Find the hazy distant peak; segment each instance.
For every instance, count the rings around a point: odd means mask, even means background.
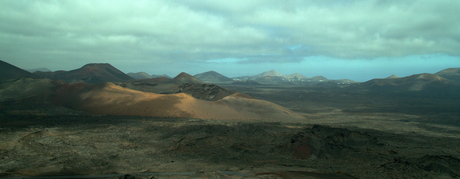
[[[430,80],[441,81],[446,80],[446,79],[437,75],[428,73],[424,73],[419,75],[418,75],[416,79]]]
[[[184,72],[183,72],[181,73],[174,78],[173,79],[175,82],[180,83],[185,83],[198,84],[202,84],[205,83],[195,77],[191,76],[191,75]]]
[[[144,72],[139,72],[135,73],[131,72],[126,74],[135,74],[144,75],[151,76],[146,73]]]
[[[323,76],[316,76],[309,79],[320,80],[329,80]]]
[[[64,80],[71,83],[80,82],[88,83],[111,82],[119,82],[126,81],[134,79],[124,73],[118,69],[107,63],[89,63],[80,68],[69,71],[63,71],[47,72],[47,74],[42,71],[43,75],[50,77],[54,80]]]
[[[208,71],[203,73],[197,74],[193,77],[195,77],[200,80],[206,83],[215,83],[228,82],[233,81],[232,79],[225,76],[215,71]]]
[[[266,77],[264,76],[285,76],[279,73],[274,70],[269,70],[271,71],[267,71],[262,73],[256,76]]]
[[[385,78],[386,79],[388,79],[401,78],[397,76],[393,74],[393,75],[390,76]]]
[[[51,70],[47,68],[43,67],[39,68],[31,69],[26,69],[26,71],[33,73],[37,71],[44,72],[51,72]]]
[[[33,74],[29,72],[19,68],[13,65],[6,62],[0,60],[0,82],[5,81],[10,79],[14,79],[26,76],[34,78],[36,78],[37,77]]]
[[[152,78],[151,76],[144,72],[138,72],[136,73],[127,73],[127,75],[137,80],[138,79],[145,79]]]
[[[445,69],[434,74],[441,76],[445,76],[460,75],[460,68],[447,68],[449,69]]]
[[[210,71],[208,71],[203,73],[197,74],[197,75],[208,74],[221,74],[213,70]],[[196,75],[195,75],[195,76],[196,76]]]
[[[295,78],[302,79],[306,79],[308,78],[298,73],[294,73],[294,74],[284,76],[287,78]]]
[[[161,75],[157,75],[153,74],[149,76],[153,77],[151,78],[155,78],[164,77],[168,79],[173,79],[171,77],[165,74]]]
[[[188,77],[193,77],[189,74],[184,72],[182,72],[175,77],[174,78],[174,79]]]
[[[107,63],[89,63],[83,66],[83,67],[98,66],[113,66],[111,64]]]

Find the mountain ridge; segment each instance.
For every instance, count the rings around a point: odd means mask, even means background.
[[[234,80],[223,75],[215,71],[207,71],[209,72],[200,73],[193,76],[200,80],[206,83],[217,83],[230,82],[234,81]]]
[[[9,81],[7,80],[17,79],[23,77],[38,78],[37,76],[29,72],[11,64],[0,60],[0,82]]]

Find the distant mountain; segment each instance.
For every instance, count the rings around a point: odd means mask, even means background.
[[[230,82],[234,81],[234,80],[223,75],[217,72],[213,71],[209,71],[207,72],[198,74],[193,77],[195,77],[200,80],[206,83],[217,83]]]
[[[153,74],[150,76],[153,78],[164,77],[169,79],[173,79],[171,77],[165,74],[161,75],[157,75]]]
[[[25,70],[31,73],[33,73],[37,71],[44,72],[50,72],[52,71],[47,68],[43,67],[39,68],[33,69],[27,69]]]
[[[273,70],[269,70],[271,71],[264,72],[260,74],[254,76],[257,78],[269,76],[279,76],[283,77],[285,76]]]
[[[304,76],[298,73],[296,73],[289,75],[283,75],[273,70],[265,72],[264,72],[260,74],[252,76],[248,76],[234,77],[233,79],[236,81],[241,81],[252,80],[261,83],[278,83],[299,84],[303,84],[313,82],[311,83],[325,82],[329,81],[328,79],[322,76],[317,76],[310,78]]]
[[[374,79],[360,84],[357,86],[371,90],[399,91],[434,91],[441,92],[452,89],[456,89],[460,87],[459,84],[434,74],[425,73],[421,74],[417,74],[406,77],[398,78]]]
[[[260,85],[260,83],[250,80],[247,80],[243,81],[235,81],[232,83],[230,84],[235,85]]]
[[[229,119],[252,120],[269,120],[271,119],[289,121],[306,120],[302,116],[276,104],[262,100],[254,99],[247,95],[227,90],[211,84],[184,84],[180,85],[180,91],[169,94],[158,94],[147,92],[137,91],[113,84],[115,83],[106,82],[97,84],[66,84],[55,87],[53,92],[50,96],[50,100],[52,104],[90,113],[98,115],[146,116],[157,117],[172,117],[202,119]],[[190,76],[185,74],[179,74],[179,78]],[[119,82],[122,83],[133,83],[131,82]],[[181,91],[188,91],[188,93]]]
[[[260,77],[254,80],[254,81],[262,83],[275,83],[286,82],[290,81],[288,80],[283,76],[262,76],[264,77]]]
[[[9,81],[5,83],[0,84],[0,101],[17,100],[19,100],[34,97],[38,95],[36,94],[42,94],[46,92],[50,93],[53,82],[49,79],[34,79],[27,77],[22,77],[14,80]],[[41,98],[42,101],[45,98]]]
[[[311,81],[318,81],[319,82],[328,81],[328,79],[323,76],[316,76],[308,79]]]
[[[78,69],[73,70],[69,71],[44,72],[35,72],[35,74],[39,76],[44,78],[48,78],[54,80],[64,80],[70,83],[80,82],[89,83],[112,82],[121,82],[131,80],[135,80],[111,65],[107,63],[91,63],[93,64],[88,64]]]
[[[7,80],[15,79],[23,77],[37,78],[35,75],[29,72],[19,68],[6,62],[0,60],[0,82],[9,81]]]
[[[261,81],[265,81],[265,78],[263,77],[283,77],[285,76],[273,70],[271,70],[255,75],[251,76],[247,76],[235,77],[231,79],[238,81],[252,80],[257,81],[257,80]],[[279,78],[278,78],[276,79],[281,79]]]
[[[132,78],[137,80],[138,79],[145,79],[152,78],[151,76],[144,72],[140,72],[136,73],[128,73],[126,74]]]
[[[181,73],[174,78],[173,79],[174,82],[177,83],[182,83],[199,84],[203,84],[205,83],[200,80],[184,72],[183,72]]]
[[[450,68],[443,70],[439,72],[435,73],[437,75],[450,80],[455,81],[459,83],[460,83],[460,68]]]
[[[61,71],[56,71],[52,72],[50,71],[48,72],[36,71],[32,73],[40,78],[55,79],[56,79],[56,76],[58,76],[62,74],[67,72],[68,71],[59,70]]]
[[[326,81],[329,83],[333,83],[341,85],[349,84],[360,83],[360,82],[348,79],[341,79],[337,80],[330,80]]]
[[[397,76],[393,74],[393,75],[390,76],[385,78],[386,79],[388,79],[401,78]]]
[[[298,73],[294,73],[294,74],[283,76],[287,79],[292,80],[299,80],[308,79],[308,77],[306,77]]]

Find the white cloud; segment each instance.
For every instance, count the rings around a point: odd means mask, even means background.
[[[455,56],[460,56],[460,12],[460,1],[442,0],[410,0],[402,1],[380,0],[358,1],[353,0],[345,1],[334,0],[328,1],[303,1],[297,0],[277,1],[273,0],[233,1],[202,0],[192,1],[141,0],[135,1],[107,0],[28,1],[14,0],[0,1],[0,48],[9,49],[0,54],[1,58],[35,59],[40,60],[57,61],[66,59],[66,53],[74,59],[85,61],[117,58],[158,61],[203,61],[223,58],[248,59],[245,63],[270,61],[275,62],[285,62],[300,61],[305,57],[318,55],[350,59],[400,56],[443,53]],[[306,48],[288,49],[299,45]],[[58,56],[54,56],[56,51],[63,52]]]

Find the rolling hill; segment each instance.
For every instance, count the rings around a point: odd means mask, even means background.
[[[153,74],[149,76],[153,77],[151,78],[155,78],[164,77],[169,79],[173,79],[171,77],[165,74],[161,75],[157,75]]]
[[[136,80],[139,79],[145,79],[152,78],[151,76],[144,72],[139,72],[137,73],[127,73],[127,75]]]
[[[183,93],[173,94],[159,94],[143,92],[121,87],[109,82],[104,83],[94,84],[75,83],[77,84],[65,84],[58,87],[54,93],[52,101],[56,104],[62,105],[72,109],[80,110],[94,114],[107,115],[130,115],[141,116],[164,117],[201,118],[202,119],[235,119],[252,120],[256,119],[273,120],[289,120],[304,119],[301,116],[285,108],[270,102],[254,99],[247,98],[238,93],[226,97],[217,101],[213,101],[199,100],[188,94]]]
[[[443,70],[439,72],[435,73],[436,75],[440,76],[449,80],[456,81],[458,83],[460,83],[460,68],[449,68],[444,70]]]
[[[401,78],[397,76],[393,74],[393,75],[387,77],[384,79],[388,79]]]
[[[82,82],[87,83],[113,82],[122,82],[124,81],[135,80],[111,65],[107,63],[92,63],[83,66],[81,68],[69,71],[44,72],[36,72],[34,73],[42,78],[48,78],[54,80],[64,80],[70,83]]]
[[[398,78],[373,79],[369,81],[356,85],[362,88],[370,90],[385,91],[414,91],[437,92],[445,92],[449,91],[453,89],[459,89],[459,84],[434,74],[424,73],[422,74],[417,74],[406,77]]]
[[[315,81],[319,82],[328,81],[328,79],[323,76],[317,76],[309,78],[310,81]]]
[[[274,84],[278,83],[295,84],[303,84],[311,82],[313,83],[324,82],[330,81],[328,79],[322,76],[317,76],[310,78],[304,76],[298,73],[296,73],[289,75],[283,75],[273,70],[269,71],[267,71],[257,75],[236,77],[232,78],[236,81],[243,81],[250,80],[255,81],[261,83],[265,83]]]
[[[174,94],[160,94],[138,91],[122,87],[110,82],[105,82],[96,84],[78,83],[69,84],[47,79],[41,79],[21,78],[14,81],[1,84],[0,93],[0,104],[8,104],[15,100],[16,105],[22,105],[27,109],[31,109],[30,106],[33,99],[35,107],[49,103],[48,107],[65,107],[70,109],[98,115],[122,115],[162,117],[197,118],[201,119],[260,120],[268,121],[273,120],[283,121],[290,120],[301,120],[305,118],[281,106],[266,101],[254,99],[246,95],[239,93],[226,94],[217,100],[203,100],[195,98],[193,94],[188,94],[181,92]],[[197,86],[193,84],[185,84],[182,88],[200,93],[201,92],[213,92],[212,90],[204,91],[202,87],[207,88],[213,87],[206,84],[200,84],[203,86]]]
[[[39,68],[31,69],[27,69],[25,70],[31,73],[33,73],[37,71],[44,72],[50,72],[52,71],[47,68],[43,67]]]
[[[181,73],[171,80],[176,83],[182,83],[199,84],[203,84],[205,83],[195,77],[192,76],[184,72]]]
[[[251,80],[255,80],[261,78],[269,76],[278,77],[283,77],[285,76],[273,70],[269,70],[271,71],[267,71],[256,75],[250,76],[244,76],[231,78],[237,81]]]
[[[233,79],[227,77],[217,72],[213,71],[208,71],[208,72],[197,74],[193,76],[200,80],[206,83],[218,83],[233,82]]]
[[[0,82],[4,82],[9,80],[16,79],[23,77],[37,78],[36,75],[10,64],[6,62],[0,60]]]
[[[289,80],[304,80],[309,78],[307,77],[306,77],[298,73],[294,73],[294,74],[284,76],[284,78],[288,79]]]

